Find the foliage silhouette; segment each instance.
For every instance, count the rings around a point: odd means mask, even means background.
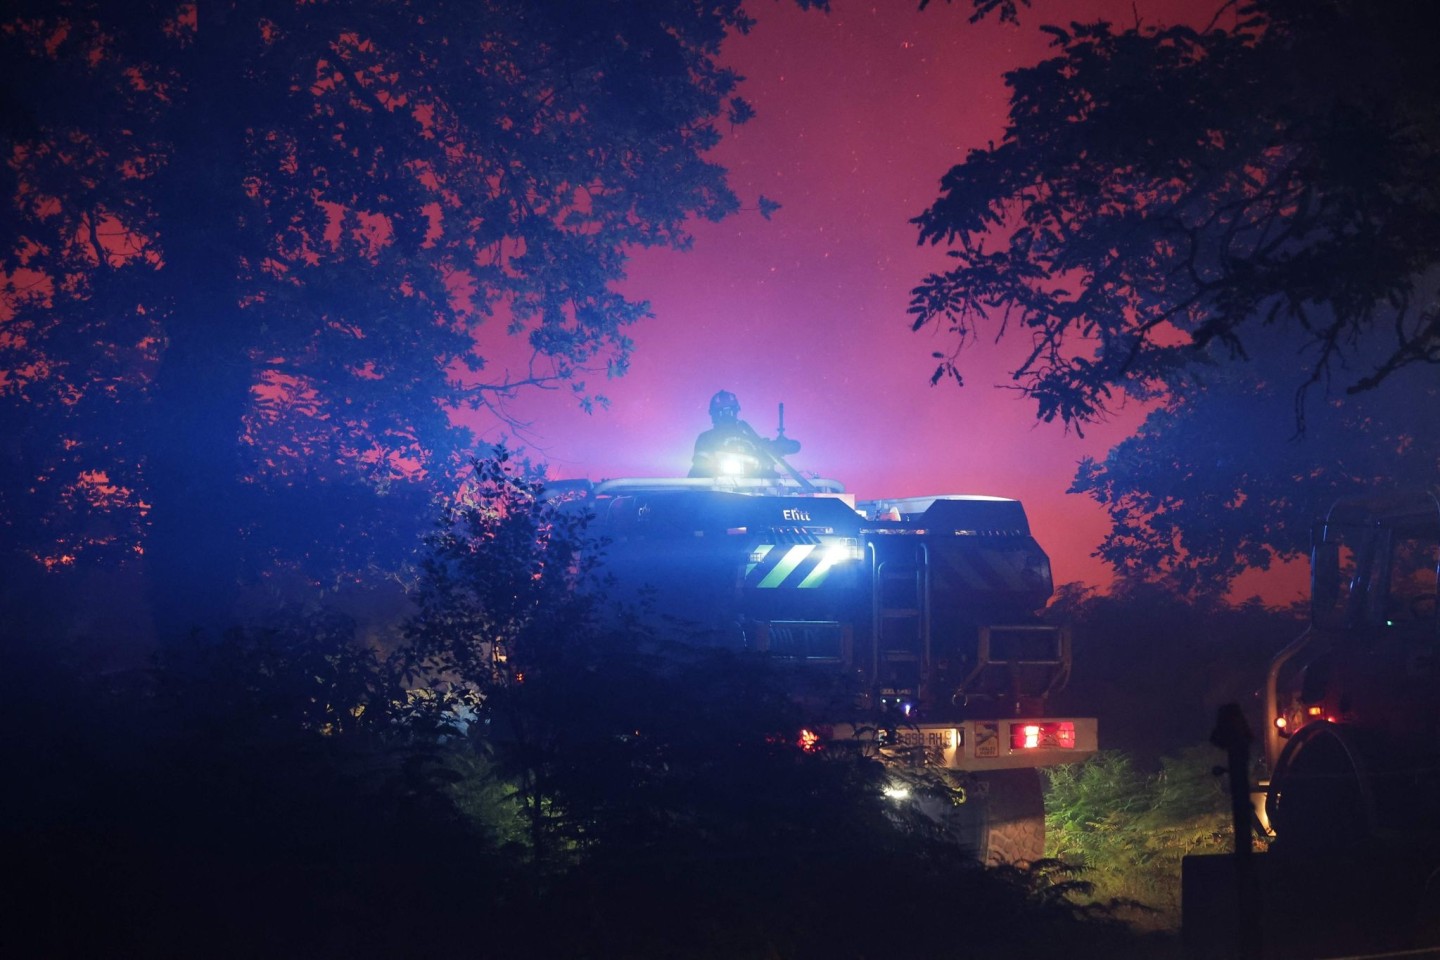
[[[958,356],[997,312],[1000,334],[1013,321],[1032,345],[1012,376],[1046,422],[1058,418],[1076,429],[1107,414],[1119,391],[1144,398],[1188,392],[1194,365],[1245,358],[1259,328],[1283,329],[1282,353],[1304,352],[1306,368],[1289,383],[1302,429],[1309,388],[1338,379],[1351,394],[1372,389],[1405,368],[1440,363],[1440,319],[1430,278],[1440,254],[1440,209],[1433,187],[1440,168],[1440,132],[1429,119],[1440,81],[1420,24],[1429,10],[1420,2],[1315,4],[1300,0],[1216,2],[1213,20],[1199,28],[1091,23],[1043,28],[1053,37],[1054,57],[1006,75],[1012,92],[1008,125],[1001,142],[976,150],[943,177],[940,198],[915,219],[921,243],[946,244],[955,263],[915,287],[911,309],[916,329],[934,325],[952,337],[952,348],[938,352],[934,381],[961,378]],[[1014,19],[1015,5],[1004,3],[1000,15]],[[978,17],[997,5],[977,0]]]
[[[4,768],[26,773],[25,790],[5,792],[0,841],[29,883],[6,937],[54,955],[361,957],[433,952],[548,956],[841,958],[965,951],[973,957],[1138,956],[1144,947],[1103,911],[1073,904],[1071,878],[1054,864],[1033,872],[984,869],[956,845],[940,843],[882,796],[887,770],[857,751],[801,749],[786,678],[762,658],[671,643],[608,609],[588,578],[584,518],[545,498],[526,470],[502,452],[479,466],[469,494],[438,526],[406,647],[389,657],[354,642],[352,623],[312,610],[165,652],[153,670],[119,675],[78,668],[52,648],[8,641],[0,691],[6,721],[37,736],[5,739]]]
[[[151,671],[116,674],[77,673],[50,648],[7,659],[6,667],[24,667],[23,682],[6,679],[7,719],[24,722],[32,737],[6,739],[6,768],[26,771],[24,790],[9,793],[1,839],[13,866],[29,878],[4,935],[21,956],[376,956],[419,949],[458,949],[468,939],[452,920],[473,903],[473,885],[504,887],[505,863],[491,853],[492,843],[451,804],[440,716],[406,697],[394,665],[352,642],[348,625],[331,616],[295,613],[262,629],[240,630],[170,653]]]
[[[838,842],[835,838],[875,832],[863,823],[832,823],[829,818],[859,816],[871,827],[885,820],[878,785],[882,770],[869,762],[843,763],[804,752],[797,743],[802,719],[779,675],[761,658],[674,642],[652,632],[638,612],[614,609],[604,601],[596,564],[602,546],[589,540],[583,515],[563,502],[543,498],[543,483],[502,449],[477,463],[474,482],[431,539],[406,648],[413,672],[473,710],[472,736],[481,738],[517,788],[531,825],[529,840],[539,861],[582,852],[593,859],[616,849],[631,857],[656,844],[669,848],[724,849],[730,855]],[[809,797],[803,819],[792,816],[797,793]]]
[[[1244,570],[1268,569],[1275,560],[1301,561],[1308,555],[1312,526],[1341,496],[1418,488],[1434,482],[1440,457],[1440,424],[1432,414],[1440,403],[1440,382],[1429,367],[1394,372],[1384,388],[1346,397],[1328,397],[1309,406],[1306,433],[1296,436],[1288,402],[1297,379],[1305,375],[1303,358],[1286,355],[1278,347],[1244,364],[1218,366],[1194,375],[1194,388],[1168,395],[1151,411],[1135,434],[1119,442],[1103,458],[1082,460],[1069,492],[1086,494],[1106,509],[1112,524],[1097,552],[1122,578],[1164,579],[1182,592],[1224,596]]]
[[[583,513],[543,495],[543,485],[503,450],[476,465],[475,481],[432,538],[409,635],[411,668],[473,711],[467,726],[470,745],[491,758],[526,812],[534,904],[560,912],[565,921],[536,924],[527,943],[538,955],[612,957],[854,957],[938,950],[953,942],[956,902],[967,916],[987,918],[964,938],[972,955],[1047,956],[1079,943],[1124,946],[1124,930],[1069,903],[1064,882],[1044,874],[986,872],[966,853],[897,811],[882,793],[888,774],[876,760],[845,749],[804,750],[798,738],[802,718],[782,674],[762,657],[678,643],[647,629],[641,611],[610,609],[591,557],[604,546],[588,542]],[[884,918],[856,908],[855,899],[885,898]]]
[[[1270,657],[1302,632],[1305,622],[1299,611],[1269,609],[1256,600],[1233,606],[1218,597],[1190,597],[1158,583],[1123,582],[1106,595],[1074,584],[1061,588],[1047,615],[1072,626],[1074,669],[1069,685],[1051,703],[1061,716],[1067,711],[1098,717],[1103,745],[1129,754],[1142,768],[1151,768],[1164,756],[1190,744],[1207,742],[1218,705],[1237,701],[1245,707],[1252,729],[1260,729],[1259,692]]]
[[[16,0],[0,18],[0,141],[5,153],[0,269],[0,435],[4,438],[0,512],[12,563],[144,564],[162,634],[232,622],[238,582],[277,581],[287,568],[312,587],[348,583],[374,566],[388,572],[417,545],[434,495],[461,462],[469,438],[449,418],[456,407],[503,405],[520,388],[567,386],[585,404],[600,402],[585,372],[623,373],[631,345],[625,329],[648,308],[616,292],[629,246],[686,246],[688,217],[720,218],[739,208],[720,168],[704,159],[724,122],[742,122],[750,110],[735,94],[736,75],[715,60],[724,35],[751,24],[739,2],[575,5],[551,1],[485,7],[434,0],[332,0],[322,3],[222,2],[172,6],[68,0]]]

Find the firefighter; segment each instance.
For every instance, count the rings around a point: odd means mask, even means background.
[[[779,457],[799,451],[799,443],[781,435],[773,440],[760,437],[748,423],[738,417],[740,406],[738,398],[731,392],[722,389],[711,398],[709,406],[712,427],[697,438],[689,477],[746,476],[774,477]]]

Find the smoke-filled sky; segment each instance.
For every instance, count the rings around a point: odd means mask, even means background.
[[[998,318],[964,360],[966,387],[929,386],[933,350],[949,347],[930,332],[910,333],[906,313],[909,289],[944,261],[942,250],[916,247],[916,231],[907,221],[936,198],[940,176],[972,148],[1000,138],[1009,100],[1002,73],[1045,57],[1048,39],[1038,24],[1102,17],[1121,24],[1207,23],[1217,4],[1208,0],[1036,0],[1018,28],[993,21],[969,25],[969,3],[934,4],[922,14],[913,0],[835,0],[829,15],[801,11],[790,1],[752,4],[759,25],[727,43],[725,59],[747,78],[741,90],[759,116],[730,133],[713,157],[728,169],[747,210],[719,224],[695,224],[692,251],[638,252],[631,266],[628,293],[650,300],[655,316],[632,329],[636,347],[629,375],[599,385],[612,404],[587,417],[565,391],[524,400],[512,411],[533,425],[519,438],[560,477],[683,476],[696,434],[708,427],[707,399],[722,387],[739,394],[743,417],[765,436],[775,431],[777,403],[784,402],[787,434],[803,442],[794,466],[839,480],[861,498],[979,492],[1023,499],[1037,537],[1052,555],[1056,581],[1107,582],[1107,568],[1090,555],[1106,530],[1106,516],[1091,500],[1065,493],[1079,458],[1100,455],[1139,424],[1143,412],[1134,405],[1079,437],[1056,424],[1037,424],[1033,405],[1002,385],[1026,342],[1014,336],[992,346]],[[759,194],[783,204],[769,222],[754,207]],[[498,435],[493,424],[481,423],[487,439]]]

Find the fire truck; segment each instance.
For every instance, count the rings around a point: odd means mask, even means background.
[[[1440,489],[1415,494],[1347,500],[1337,503],[1317,530],[1312,555],[1311,628],[1273,659],[1266,681],[1265,753],[1271,776],[1265,785],[1264,820],[1281,847],[1326,850],[1403,838],[1406,844],[1440,839],[1440,630],[1437,626],[1437,573],[1440,569]]]
[[[1082,760],[1097,750],[1094,718],[1048,715],[1046,699],[1065,684],[1072,666],[1069,635],[1038,616],[1053,590],[1049,558],[1033,537],[1021,502],[1000,497],[954,494],[857,501],[836,481],[803,476],[778,453],[757,444],[731,469],[703,477],[614,479],[582,486],[579,497],[593,517],[591,531],[604,540],[604,566],[621,598],[644,599],[650,617],[693,642],[764,653],[786,672],[793,693],[814,720],[807,734],[823,742],[860,742],[891,763],[916,763],[947,769],[961,783],[964,802],[925,809],[987,861],[1027,861],[1043,856],[1044,824],[1039,767]]]
[[[1440,945],[1440,619],[1440,487],[1414,493],[1341,499],[1313,530],[1311,605],[1309,628],[1273,658],[1265,678],[1263,748],[1268,777],[1251,786],[1258,830],[1270,838],[1269,851],[1241,867],[1244,877],[1217,857],[1186,858],[1182,880],[1184,922],[1192,956],[1234,956],[1235,904],[1255,915],[1248,927],[1268,958]]]

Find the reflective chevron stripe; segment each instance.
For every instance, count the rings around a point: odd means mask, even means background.
[[[818,586],[825,580],[835,562],[832,556],[824,556],[797,586],[801,588],[810,588]]]
[[[746,586],[761,589],[771,589],[787,586],[802,589],[816,588],[825,581],[834,563],[833,559],[826,557],[827,551],[815,544],[783,546],[764,544],[755,549],[747,566],[745,581]]]

